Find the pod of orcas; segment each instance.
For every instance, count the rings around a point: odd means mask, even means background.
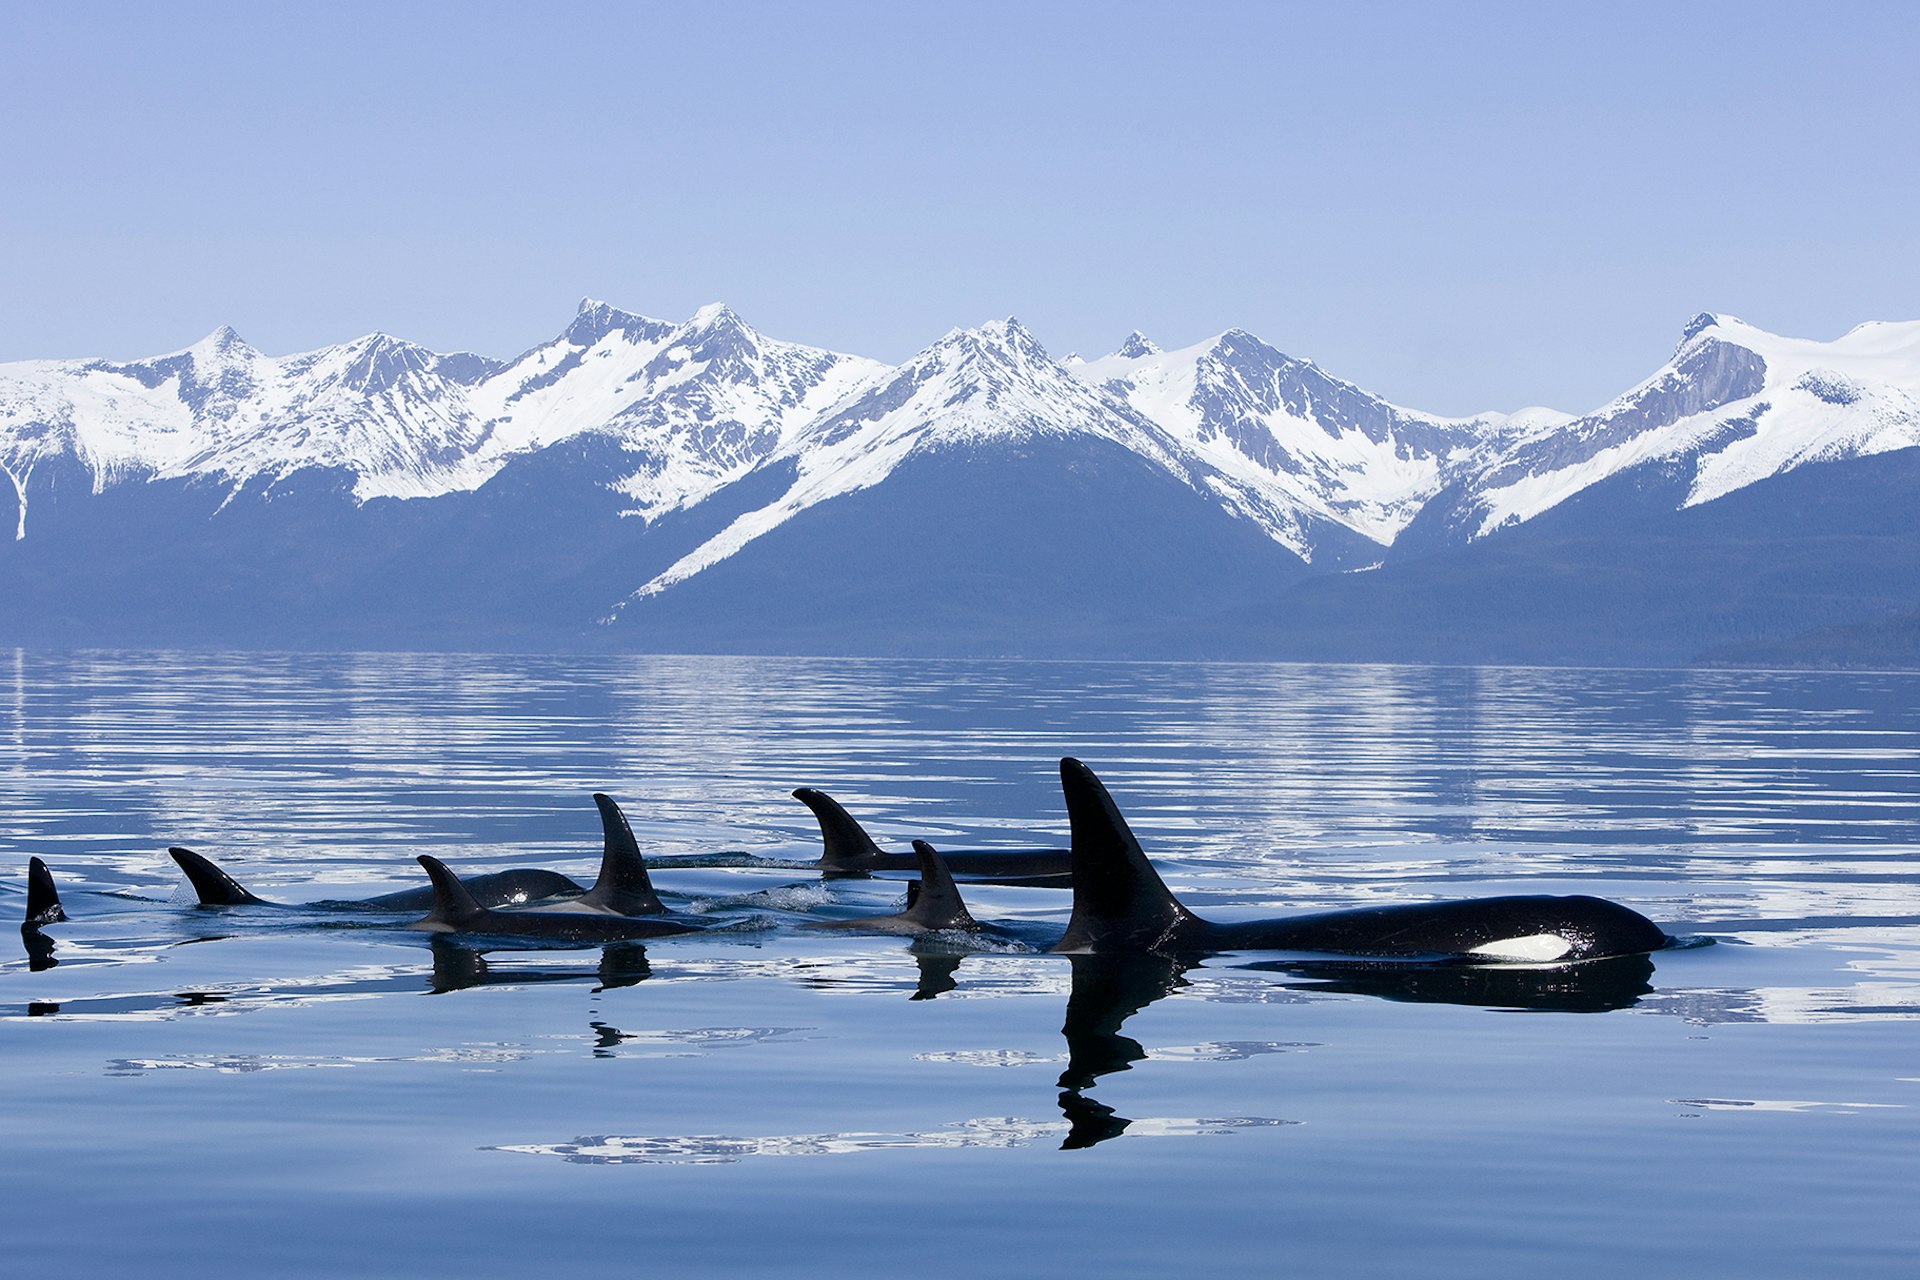
[[[1078,956],[1155,956],[1190,960],[1222,952],[1271,951],[1447,967],[1525,964],[1559,966],[1648,954],[1674,943],[1653,921],[1618,903],[1587,895],[1513,895],[1301,914],[1273,919],[1214,922],[1194,914],[1170,891],[1149,860],[1108,790],[1087,765],[1068,757],[1059,766],[1071,833],[1068,849],[940,851],[917,839],[910,854],[883,852],[844,808],[823,792],[804,787],[794,793],[819,819],[825,850],[816,865],[827,876],[858,876],[898,870],[916,871],[902,911],[874,917],[806,921],[804,927],[896,935],[992,931],[968,913],[955,874],[1014,884],[1071,883],[1071,916],[1051,951]],[[673,912],[660,899],[628,821],[611,797],[595,793],[605,835],[601,866],[590,887],[549,869],[521,868],[464,879],[435,857],[419,856],[429,886],[365,899],[276,904],[253,894],[209,859],[183,846],[169,849],[204,908],[254,908],[309,912],[426,913],[405,926],[428,934],[601,943],[696,932],[711,925],[709,917]],[[23,936],[36,967],[50,962],[52,942],[41,930],[66,919],[53,878],[41,858],[30,859]],[[660,866],[699,864],[692,858],[661,861]]]

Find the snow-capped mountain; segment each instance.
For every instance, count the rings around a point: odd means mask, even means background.
[[[473,390],[470,402],[492,435],[474,455],[469,479],[477,486],[511,457],[592,433],[620,448],[631,469],[609,481],[633,502],[636,513],[648,518],[696,502],[769,456],[833,403],[887,370],[880,362],[765,338],[724,305],[709,305],[680,325],[647,319],[587,299],[574,323],[556,340],[528,352]]]
[[[1032,438],[1085,436],[1113,442],[1171,472],[1187,476],[1190,464],[1153,424],[1071,376],[1017,320],[1011,318],[968,329],[955,329],[887,375],[822,415],[768,460],[791,460],[795,478],[776,499],[741,515],[707,541],[640,587],[637,597],[653,596],[735,554],[744,546],[818,504],[880,484],[910,457],[936,452],[989,447]]]
[[[1238,330],[1167,352],[1136,331],[1109,357],[1058,360],[1012,319],[953,331],[897,367],[764,337],[719,304],[670,322],[587,301],[560,335],[510,360],[433,352],[382,334],[292,356],[265,356],[225,328],[183,351],[140,361],[34,361],[0,366],[0,586],[0,639],[379,644],[646,645],[813,652],[1196,652],[1213,635],[1216,655],[1522,661],[1563,658],[1683,661],[1706,646],[1787,637],[1786,628],[1860,623],[1920,600],[1920,536],[1906,517],[1920,472],[1920,323],[1866,324],[1829,343],[1779,337],[1727,317],[1701,316],[1659,372],[1601,409],[1577,418],[1542,408],[1450,419],[1395,405]]]
[[[1421,523],[1450,543],[1468,542],[1526,522],[1619,473],[1654,463],[1682,467],[1686,482],[1681,507],[1698,506],[1807,464],[1867,456],[1920,445],[1920,322],[1863,324],[1830,343],[1776,336],[1731,317],[1703,314],[1687,325],[1673,358],[1653,376],[1595,412],[1575,419],[1538,421],[1476,467],[1455,492],[1424,515]]]
[[[1401,408],[1236,329],[1190,347],[1164,353],[1136,330],[1111,356],[1073,366],[1074,375],[1123,399],[1219,473],[1222,498],[1302,557],[1313,560],[1321,523],[1338,524],[1381,546],[1388,545],[1451,475],[1497,448],[1508,432],[1503,414],[1451,420]]]
[[[32,472],[49,458],[72,457],[89,472],[96,490],[131,480],[210,479],[231,490],[316,467],[350,475],[355,498],[426,498],[477,488],[514,458],[593,433],[615,445],[626,469],[598,479],[630,498],[637,513],[649,517],[692,501],[735,478],[848,391],[885,369],[876,362],[764,338],[723,306],[708,306],[680,325],[631,314],[588,300],[561,336],[507,363],[468,354],[440,355],[379,333],[307,354],[266,357],[225,327],[183,351],[141,362],[43,361],[0,366],[0,463],[17,497],[17,537],[26,533]]]

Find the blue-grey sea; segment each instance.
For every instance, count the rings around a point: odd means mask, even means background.
[[[1910,1273],[1920,1242],[1920,675],[1410,667],[0,651],[0,908],[19,916],[29,854],[51,865],[70,915],[34,968],[23,942],[0,965],[0,1200],[8,1274],[76,1276],[722,1274],[1885,1277]],[[1199,913],[1223,919],[1504,892],[1585,892],[1621,900],[1693,944],[1601,976],[1534,971],[1423,980],[1250,953],[1096,968],[1043,951],[1069,909],[1061,889],[966,884],[969,907],[1008,935],[972,946],[805,930],[806,919],[895,910],[900,880],[834,881],[762,864],[816,858],[819,835],[792,787],[831,791],[888,847],[1062,844],[1061,755],[1079,756],[1101,774],[1169,883]],[[471,872],[540,864],[591,877],[601,841],[592,791],[620,799],[649,858],[732,853],[747,866],[656,867],[668,903],[714,922],[712,931],[608,947],[479,951],[403,929],[406,918],[194,905],[164,848],[195,847],[261,895],[296,903],[420,885],[419,852]]]

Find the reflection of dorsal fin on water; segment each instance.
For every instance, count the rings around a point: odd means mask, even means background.
[[[968,911],[944,860],[932,846],[923,840],[914,840],[913,846],[920,863],[921,879],[909,888],[907,908],[901,914],[902,919],[929,930],[955,929],[972,930],[978,927]]]
[[[210,860],[189,849],[181,847],[169,847],[168,852],[186,876],[197,895],[200,906],[223,906],[260,904],[264,901],[251,893]]]
[[[36,856],[30,858],[27,881],[27,900],[24,924],[35,925],[65,921],[67,917],[61,904],[54,881],[43,860]]]
[[[1067,952],[1120,947],[1141,951],[1167,940],[1194,917],[1178,902],[1147,858],[1106,788],[1088,767],[1071,757],[1061,760],[1061,780],[1070,821],[1073,889],[1073,910],[1066,934],[1054,950]]]
[[[802,787],[791,793],[811,809],[820,826],[824,846],[820,864],[827,873],[864,874],[874,861],[882,857],[883,853],[860,824],[832,797],[814,788]]]
[[[653,915],[667,912],[651,884],[647,867],[628,822],[618,805],[606,794],[594,793],[593,798],[600,811],[604,832],[604,853],[598,877],[592,887],[579,901],[579,906],[610,911],[622,915]]]
[[[426,927],[444,926],[455,931],[484,915],[485,910],[461,881],[443,862],[429,855],[418,855],[417,860],[431,878],[434,894],[433,905],[427,917],[420,924]]]

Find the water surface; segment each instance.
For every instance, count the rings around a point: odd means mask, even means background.
[[[512,1274],[654,1266],[790,1274],[858,1274],[940,1262],[1008,1276],[1240,1267],[1347,1275],[1466,1275],[1551,1267],[1556,1274],[1882,1275],[1906,1268],[1920,1242],[1909,1207],[1920,1180],[1920,677],[1863,675],[1228,665],[0,652],[0,907],[18,912],[27,855],[48,859],[74,919],[49,929],[56,966],[34,970],[24,949],[0,964],[4,1196],[17,1266],[69,1274]],[[1191,967],[1073,962],[1038,950],[1065,921],[1066,895],[1046,889],[967,885],[970,907],[1012,934],[979,950],[799,930],[804,915],[893,910],[902,886],[724,866],[656,874],[671,904],[727,923],[714,933],[606,948],[474,952],[366,919],[191,908],[164,846],[195,846],[265,896],[301,901],[412,886],[423,851],[469,871],[547,864],[590,876],[599,845],[592,790],[619,797],[650,857],[720,852],[791,861],[818,854],[796,784],[831,790],[886,844],[1056,844],[1065,838],[1055,761],[1065,753],[1097,768],[1177,893],[1218,918],[1486,893],[1591,891],[1623,901],[1702,945],[1597,977],[1387,981],[1362,968],[1309,971],[1249,952]]]

